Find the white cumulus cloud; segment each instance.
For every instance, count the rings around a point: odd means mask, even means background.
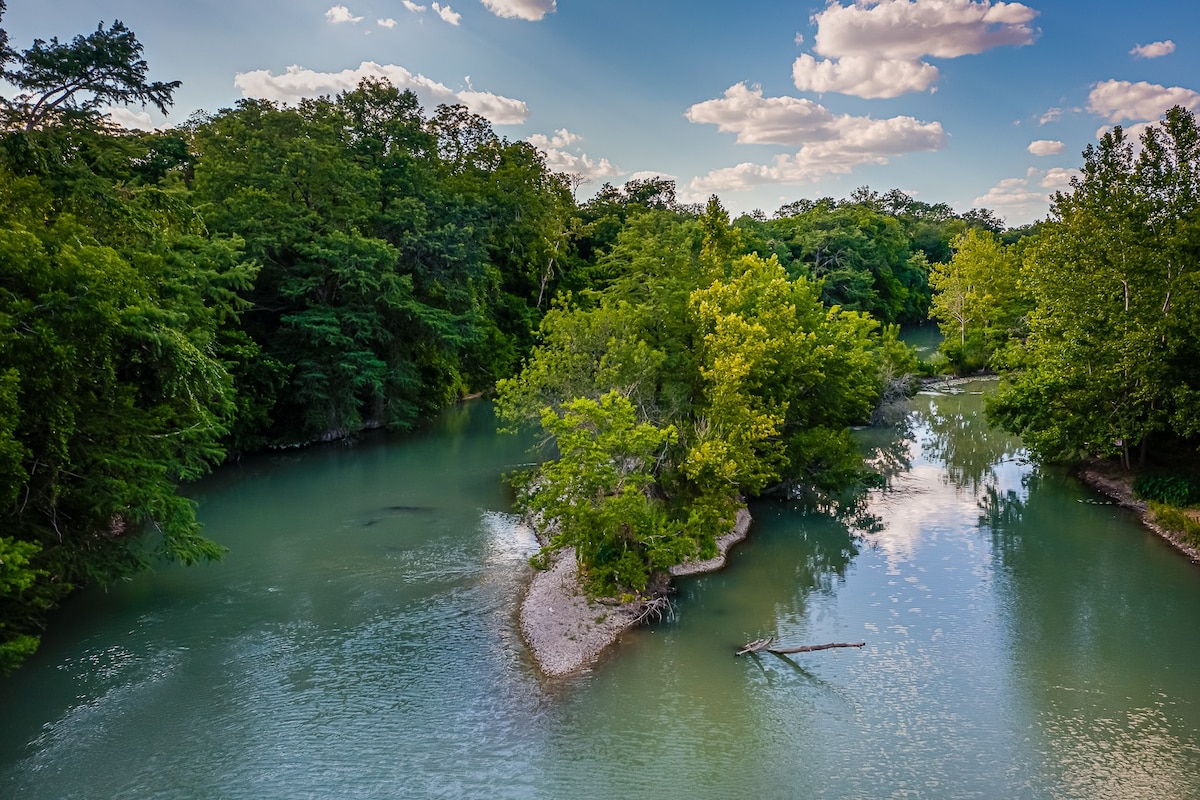
[[[395,27],[397,24],[396,20],[391,18],[387,18],[385,19],[377,19],[376,24],[381,27],[390,29]]]
[[[1048,170],[1043,174],[1038,182],[1041,187],[1051,192],[1070,190],[1070,183],[1072,179],[1081,176],[1082,173],[1077,169],[1056,167]]]
[[[807,54],[803,54],[793,63],[793,79],[797,89],[819,93],[836,92],[872,99],[896,97],[907,93],[925,91],[937,82],[939,71],[933,65],[920,61],[886,60],[871,57],[849,56],[834,60],[817,60]]]
[[[556,12],[556,0],[481,0],[482,4],[495,15],[501,17],[537,21],[542,19],[546,14]]]
[[[326,20],[332,24],[355,23],[359,22],[364,18],[361,16],[353,16],[349,9],[343,5],[338,5],[330,8],[326,11],[325,16]]]
[[[150,114],[145,111],[135,111],[127,107],[111,106],[103,110],[111,122],[122,128],[133,130],[153,131],[157,129],[153,123]]]
[[[1171,40],[1164,40],[1142,45],[1137,45],[1129,53],[1135,57],[1149,59],[1157,58],[1169,55],[1175,51],[1176,47],[1175,43]]]
[[[538,134],[532,135],[525,140],[543,153],[547,165],[552,171],[579,176],[588,181],[619,175],[622,171],[605,158],[596,159],[576,150],[572,152],[566,149],[582,141],[582,137],[563,128],[555,131],[553,136]]]
[[[810,100],[790,97],[764,97],[761,88],[739,83],[726,90],[723,97],[695,104],[685,112],[686,119],[694,123],[716,124],[721,132],[737,134],[737,142],[747,144],[780,144],[789,145],[830,138],[834,135],[829,128],[835,116],[821,105]]]
[[[420,13],[427,10],[427,6],[417,4],[411,0],[402,0],[403,5],[411,12],[416,13]]]
[[[401,90],[412,89],[424,104],[461,104],[495,124],[522,124],[528,116],[528,106],[522,101],[486,92],[453,90],[441,83],[397,65],[383,65],[367,61],[354,68],[337,72],[319,72],[294,65],[277,76],[266,69],[237,74],[234,82],[245,97],[262,98],[285,103],[294,103],[304,98],[335,94],[354,89],[364,78],[383,78]]]
[[[980,53],[995,47],[1030,44],[1039,32],[1029,25],[1039,12],[1022,4],[984,0],[857,0],[849,7],[832,0],[826,8],[811,17],[817,28],[813,50],[825,60],[804,54],[793,64],[793,79],[799,90],[819,92],[831,91],[871,98],[895,97],[910,92],[927,90],[937,82],[938,68],[922,60],[927,57],[951,58]]]
[[[1044,217],[1048,213],[1051,196],[1056,191],[1069,191],[1071,179],[1081,174],[1076,169],[1055,168],[1044,170],[1030,168],[1023,177],[1007,178],[1000,181],[984,194],[974,199],[973,205],[992,209],[1012,225],[1021,225]]]
[[[1096,84],[1089,95],[1087,110],[1106,118],[1110,123],[1120,123],[1127,120],[1138,122],[1156,120],[1170,108],[1178,105],[1193,111],[1200,106],[1200,93],[1181,87],[1167,87],[1142,81],[1137,83],[1115,80],[1108,80]]]
[[[580,142],[582,137],[569,131],[565,128],[555,130],[553,137],[548,137],[543,134],[534,134],[527,138],[527,141],[540,149],[561,148]]]
[[[442,6],[437,2],[433,2],[431,5],[433,11],[444,21],[454,26],[459,26],[461,19],[461,14],[453,11],[449,5]]]
[[[1062,154],[1065,150],[1065,145],[1062,141],[1054,140],[1035,140],[1028,145],[1028,152],[1036,156],[1045,156]]]
[[[714,171],[693,181],[691,187],[695,192],[734,191],[769,183],[807,183],[831,173],[848,173],[858,164],[886,164],[889,157],[911,152],[938,150],[945,145],[945,135],[940,122],[922,122],[907,116],[880,119],[833,114],[824,107],[809,100],[787,97],[764,97],[761,88],[738,83],[727,90],[723,97],[693,105],[685,114],[691,122],[717,125],[720,131],[736,134],[738,143],[787,145],[800,147],[795,155],[779,155],[770,165],[747,163]]]

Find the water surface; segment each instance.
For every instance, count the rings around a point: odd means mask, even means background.
[[[1174,798],[1200,795],[1200,571],[1142,530],[1129,516],[1058,473],[1034,469],[1015,440],[987,429],[980,418],[982,383],[960,395],[921,395],[899,429],[863,431],[863,444],[891,479],[869,502],[878,524],[855,527],[777,504],[756,504],[754,529],[724,572],[682,581],[675,619],[629,635],[595,667],[565,680],[542,679],[515,631],[514,616],[533,540],[511,514],[499,475],[526,460],[522,442],[495,434],[486,404],[457,407],[417,436],[384,437],[254,459],[223,470],[193,489],[209,534],[231,548],[225,563],[197,568],[164,568],[109,591],[83,594],[67,605],[34,661],[0,687],[0,797],[53,798],[729,797]],[[732,656],[740,644],[770,634],[788,645],[865,639],[867,647],[790,656]]]

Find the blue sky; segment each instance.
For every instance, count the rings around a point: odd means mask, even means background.
[[[145,127],[180,122],[199,108],[214,111],[249,95],[285,101],[349,89],[365,74],[381,74],[418,93],[429,111],[440,102],[462,102],[492,120],[501,136],[534,142],[555,168],[583,176],[580,200],[602,185],[657,174],[675,179],[682,199],[700,202],[715,192],[730,211],[773,210],[796,199],[847,195],[856,187],[899,188],[926,202],[946,202],[960,211],[986,205],[1015,226],[1045,216],[1048,193],[1066,185],[1084,150],[1106,126],[1140,127],[1174,104],[1200,109],[1200,7],[1186,1],[1050,0],[1009,3],[980,0],[836,0],[829,2],[709,2],[699,0],[153,0],[9,0],[3,26],[18,49],[37,37],[67,39],[119,18],[143,41],[152,79],[184,81],[169,119],[133,108],[116,117]]]

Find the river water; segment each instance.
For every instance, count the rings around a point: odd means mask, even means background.
[[[754,505],[755,525],[725,571],[682,581],[675,619],[630,634],[592,669],[559,681],[540,677],[515,630],[514,616],[533,539],[510,513],[499,476],[527,459],[520,440],[495,435],[487,404],[456,407],[421,433],[265,456],[231,466],[192,488],[209,534],[231,550],[224,563],[196,568],[163,568],[113,589],[79,595],[60,613],[36,658],[0,687],[0,798],[254,798],[490,797],[495,798],[1200,798],[1200,570],[1141,529],[1130,517],[1063,475],[1031,466],[1017,441],[985,427],[979,383],[956,395],[918,395],[900,426],[861,432],[863,447],[890,477],[855,527],[774,503]],[[863,640],[867,646],[790,656],[733,656],[738,645],[769,634],[787,645]]]

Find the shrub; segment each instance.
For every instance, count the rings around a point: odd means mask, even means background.
[[[1155,521],[1162,526],[1181,534],[1186,542],[1194,546],[1200,546],[1200,522],[1180,509],[1154,501],[1149,501],[1149,507],[1154,515]]]
[[[1190,479],[1174,475],[1144,475],[1138,477],[1133,484],[1134,493],[1144,499],[1178,507],[1183,507],[1200,503],[1200,487]]]

